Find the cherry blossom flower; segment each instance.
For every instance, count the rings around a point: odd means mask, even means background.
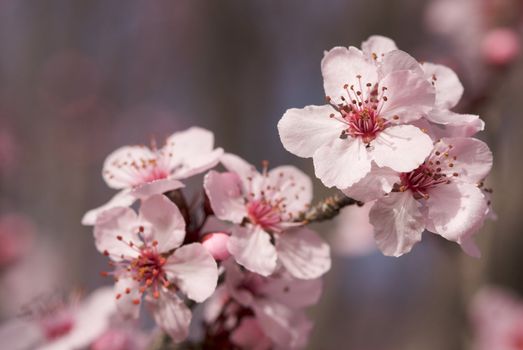
[[[373,163],[380,167],[388,167],[399,172],[410,171],[418,167],[430,152],[432,145],[431,139],[418,128],[409,124],[421,118],[435,106],[435,89],[425,77],[417,61],[406,53],[396,49],[392,40],[382,37],[372,37],[362,45],[363,51],[353,47],[336,47],[326,53],[321,63],[325,91],[329,104],[324,106],[308,106],[302,109],[288,109],[278,124],[279,135],[284,146],[289,152],[301,157],[313,157],[316,176],[328,187],[347,188],[358,182],[370,172]]]
[[[294,221],[308,206],[312,197],[312,185],[309,177],[295,167],[289,166],[281,166],[268,171],[266,164],[261,174],[254,167],[237,156],[226,154],[221,158],[221,162],[229,172],[221,173],[212,170],[204,177],[204,187],[214,213],[219,219],[235,223],[231,236],[227,243],[228,249],[238,263],[251,271],[267,276],[274,272],[279,261],[295,277],[303,279],[317,278],[330,269],[330,250],[328,245],[314,232]]]
[[[279,270],[274,276],[264,277],[249,271],[242,271],[238,265],[229,260],[225,265],[225,285],[220,287],[215,294],[205,305],[204,316],[208,324],[214,324],[221,314],[225,329],[229,328],[232,342],[238,345],[242,345],[249,349],[300,349],[305,347],[308,336],[312,328],[312,322],[305,316],[304,309],[317,303],[321,295],[322,287],[321,279],[304,280],[296,279],[283,270]],[[255,335],[259,337],[259,342],[254,342]]]
[[[374,227],[377,244],[385,255],[399,256],[411,250],[414,244],[421,240],[421,236],[424,229],[440,235],[449,240],[459,243],[465,252],[473,256],[479,256],[479,251],[472,238],[482,224],[488,212],[487,200],[479,186],[492,167],[492,155],[487,145],[481,141],[471,138],[446,138],[438,141],[430,155],[422,165],[411,172],[399,173],[392,193],[376,202],[370,212],[370,221]]]
[[[0,327],[0,336],[3,348],[17,350],[67,350],[85,348],[105,331],[109,325],[110,318],[116,311],[113,292],[111,288],[102,288],[95,291],[85,300],[81,302],[75,297],[68,301],[56,296],[46,299],[42,299],[35,304],[28,307],[25,317],[10,321]]]
[[[104,212],[98,218],[94,229],[95,241],[97,249],[112,260],[114,268],[113,274],[116,279],[115,289],[118,309],[121,314],[133,318],[138,317],[142,296],[146,295],[146,300],[153,310],[153,315],[157,324],[177,342],[186,338],[191,318],[191,312],[177,293],[182,293],[196,302],[202,302],[210,296],[216,287],[218,274],[216,263],[212,257],[200,243],[182,245],[185,235],[185,223],[179,209],[163,195],[154,195],[143,201],[138,216],[132,209],[125,207],[117,207]]]
[[[519,37],[515,31],[510,28],[496,28],[489,31],[485,36],[482,42],[481,47],[482,52],[485,59],[489,64],[501,66],[505,65],[513,61],[518,55],[520,51]]]
[[[210,131],[196,127],[192,127],[187,130],[175,133],[168,138],[164,147],[158,150],[153,144],[152,150],[145,146],[125,146],[118,149],[109,155],[105,161],[103,169],[103,177],[108,186],[114,189],[120,190],[109,202],[102,206],[86,213],[82,220],[83,225],[91,225],[95,222],[97,215],[103,211],[114,207],[131,205],[137,199],[184,187],[182,183],[178,181],[203,172],[215,166],[223,152],[221,148],[213,149],[214,137]]]
[[[520,298],[498,287],[487,287],[479,291],[471,303],[470,312],[474,336],[472,349],[477,350],[519,350],[523,348],[523,303]]]

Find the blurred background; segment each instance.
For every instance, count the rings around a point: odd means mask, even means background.
[[[257,164],[266,159],[273,165],[293,164],[313,175],[312,161],[297,158],[283,149],[275,126],[286,109],[324,102],[320,62],[324,51],[336,46],[358,45],[373,33],[392,37],[399,47],[421,60],[443,63],[455,69],[465,86],[465,96],[458,110],[480,114],[488,128],[478,136],[488,142],[495,155],[495,166],[487,185],[494,188],[493,205],[499,219],[487,223],[478,236],[483,255],[480,260],[467,257],[457,246],[427,232],[411,253],[400,258],[386,258],[368,243],[356,239],[367,227],[357,213],[346,214],[333,223],[317,226],[317,230],[334,243],[335,257],[332,271],[328,274],[322,301],[311,313],[316,322],[309,349],[383,350],[388,349],[467,349],[473,336],[467,319],[469,301],[481,286],[493,284],[523,294],[522,262],[523,232],[522,197],[523,105],[523,63],[518,54],[523,11],[523,2],[516,0],[298,0],[146,1],[80,0],[18,1],[0,0],[0,282],[0,321],[15,316],[21,306],[42,291],[78,286],[89,290],[109,282],[98,276],[106,267],[106,259],[95,250],[90,227],[81,226],[80,220],[84,212],[105,202],[115,193],[101,179],[102,162],[111,151],[123,145],[161,141],[172,133],[196,125],[215,132],[216,144]],[[316,199],[335,193],[314,180]]]

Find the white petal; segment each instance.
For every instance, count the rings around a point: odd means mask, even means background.
[[[456,113],[445,109],[434,109],[425,116],[430,122],[443,125],[445,126],[446,136],[452,136],[457,137],[462,136],[464,137],[471,136],[480,131],[484,130],[484,122],[477,115],[463,114]]]
[[[322,181],[325,186],[330,187],[336,186],[341,189],[349,187],[363,178],[371,170],[371,160],[365,146],[360,138],[356,138],[338,139],[332,142],[323,146],[314,154],[313,158],[316,176]]]
[[[179,248],[168,258],[164,268],[169,278],[175,280],[175,284],[191,299],[197,302],[202,302],[210,296],[216,288],[218,276],[218,272],[216,262],[203,246],[199,243],[193,243]]]
[[[180,179],[184,179],[194,175],[202,173],[209,169],[213,168],[219,163],[220,159],[223,154],[223,149],[217,148],[211,152],[195,156],[189,159],[185,160],[184,165],[180,168],[174,171],[172,175],[175,178]]]
[[[357,89],[360,85],[364,86],[368,83],[374,84],[378,82],[377,66],[365,57],[361,51],[353,47],[346,48],[344,47],[336,47],[325,53],[321,66],[324,83],[325,94],[337,103],[341,102],[340,96],[347,97],[344,88],[346,84],[350,87],[352,84]]]
[[[148,148],[144,146],[124,146],[111,153],[105,160],[102,174],[105,181],[110,188],[121,189],[132,187],[145,182],[146,172],[143,172],[140,165],[156,159],[156,154]]]
[[[385,54],[389,53],[390,51],[397,50],[397,46],[393,40],[387,37],[378,35],[371,36],[365,41],[361,45],[363,53],[368,57],[374,59],[374,56],[377,60],[381,60]]]
[[[141,299],[142,296],[139,290],[140,286],[139,283],[130,277],[120,277],[116,282],[114,287],[114,291],[116,298],[116,306],[118,311],[124,318],[128,318],[137,319],[139,315]]]
[[[313,192],[312,187],[312,182],[309,176],[294,166],[280,166],[271,170],[268,174],[267,186],[270,186],[270,189],[266,188],[264,189],[266,196],[270,197],[272,201],[277,201],[280,199],[285,198],[285,209],[286,213],[289,217],[286,219],[290,220],[300,212],[306,210],[312,199]]]
[[[250,226],[248,227],[235,227],[228,242],[228,249],[238,263],[247,269],[263,276],[267,276],[273,273],[276,267],[277,257],[276,250],[271,241],[270,235],[257,226]]]
[[[317,149],[335,139],[339,138],[341,132],[345,129],[345,125],[339,121],[330,117],[331,114],[338,114],[330,105],[323,106],[308,106],[302,109],[288,109],[278,123],[278,129],[281,141],[286,150],[300,157],[311,157]]]
[[[189,333],[189,327],[191,322],[192,314],[188,307],[184,303],[175,293],[171,292],[162,291],[158,300],[150,300],[150,303],[153,309],[153,316],[155,321],[158,326],[172,338],[175,343],[178,343],[186,339]]]
[[[242,181],[246,181],[248,178],[253,176],[259,173],[254,166],[238,156],[230,153],[225,153],[220,159],[220,161],[225,168],[230,172],[234,172],[240,177]]]
[[[151,196],[157,194],[161,194],[173,190],[179,189],[184,187],[183,183],[177,180],[170,178],[161,179],[138,185],[131,190],[132,195],[137,198],[144,199]]]
[[[182,244],[185,237],[185,221],[178,207],[165,196],[160,194],[156,194],[143,201],[140,210],[140,219],[148,222],[152,224],[152,230],[150,239],[158,242],[158,249],[160,253],[167,252],[178,247]]]
[[[243,186],[240,178],[237,174],[232,172],[226,173],[219,173],[215,171],[210,171],[204,178],[204,188],[215,216],[222,220],[229,221],[240,224],[247,215],[242,188]]]
[[[330,249],[329,245],[314,232],[304,227],[288,230],[276,236],[276,249],[278,253],[278,257],[290,274],[299,279],[313,279],[319,277],[327,272],[331,266]]]
[[[442,65],[430,63],[423,63],[422,67],[425,73],[426,78],[435,86],[436,92],[436,106],[441,108],[450,109],[457,105],[463,94],[464,89],[456,73],[451,69]]]
[[[94,229],[95,244],[97,249],[102,253],[108,252],[113,260],[119,261],[124,257],[134,257],[138,255],[135,249],[131,248],[128,243],[132,242],[136,244],[140,243],[139,237],[137,236],[139,221],[135,212],[129,208],[118,207],[106,211],[98,215]]]
[[[131,194],[129,190],[122,190],[115,195],[110,201],[101,206],[94,209],[88,211],[83,217],[81,224],[89,226],[94,225],[98,216],[103,212],[109,209],[117,207],[126,207],[130,206],[135,202],[137,198]]]
[[[380,77],[384,77],[393,72],[403,70],[409,70],[421,75],[423,74],[423,72],[419,63],[419,62],[407,53],[403,51],[399,50],[395,50],[388,53],[384,56],[381,64],[379,70]]]
[[[418,128],[411,125],[400,125],[387,128],[381,132],[376,139],[371,142],[371,156],[378,166],[383,167],[388,167],[399,172],[407,172],[416,168],[423,163],[432,150],[433,143],[430,137]]]
[[[427,201],[428,213],[428,217],[431,221],[432,225],[436,232],[445,238],[452,241],[459,242],[465,240],[476,232],[482,225],[486,216],[487,206],[485,198],[480,189],[474,185],[454,182],[449,184],[443,184],[434,188],[429,193],[430,197]]]
[[[388,196],[377,201],[369,213],[370,221],[374,228],[376,242],[381,251],[388,256],[400,256],[410,251],[414,245],[421,240],[421,236],[425,226],[423,215],[420,210],[420,204],[415,200],[410,192],[407,191],[402,193],[392,193]]]
[[[435,95],[434,87],[421,75],[412,71],[403,70],[392,72],[380,81],[379,88],[387,87],[387,89],[384,94],[387,98],[380,113],[384,118],[401,123],[411,122],[420,118],[434,107]]]
[[[371,170],[365,177],[350,187],[342,190],[343,193],[350,197],[363,202],[371,201],[382,197],[391,191],[395,183],[399,183],[400,180],[398,172],[386,167],[379,167],[373,162]]]
[[[281,273],[283,274],[272,276],[267,279],[266,283],[260,286],[259,292],[267,298],[292,308],[302,308],[314,305],[319,301],[322,291],[322,279],[320,278],[306,280],[293,278],[289,273]]]

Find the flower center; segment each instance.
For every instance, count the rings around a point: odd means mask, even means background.
[[[359,83],[357,87],[346,84],[343,87],[345,95],[340,96],[341,103],[334,103],[331,98],[327,95],[327,101],[338,114],[333,113],[329,117],[344,123],[347,127],[341,133],[340,138],[345,140],[348,136],[355,138],[361,138],[364,143],[368,144],[377,137],[379,133],[389,126],[390,122],[379,115],[383,106],[388,99],[385,95],[387,88],[385,87],[378,88],[378,84],[367,83],[363,85],[362,78],[359,74],[357,77]],[[398,120],[399,116],[394,116],[393,119]]]
[[[249,219],[253,224],[258,225],[267,230],[278,231],[279,229],[279,224],[282,220],[280,215],[280,211],[279,207],[268,202],[264,199],[259,199],[248,202],[247,206],[247,210]]]

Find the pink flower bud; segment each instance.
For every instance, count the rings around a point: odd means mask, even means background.
[[[488,32],[485,36],[482,43],[482,51],[483,57],[487,63],[498,66],[509,64],[518,56],[520,49],[519,39],[518,36],[514,30],[507,28],[497,28]]]
[[[221,232],[215,233],[210,233],[203,237],[202,244],[207,250],[214,258],[215,260],[220,261],[226,260],[230,255],[230,254],[227,248],[227,243],[229,239],[229,235]]]

